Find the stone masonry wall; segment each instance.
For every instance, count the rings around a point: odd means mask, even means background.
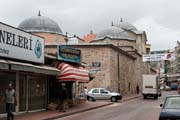
[[[136,89],[136,85],[138,84],[141,91],[142,81],[142,74],[147,74],[151,72],[149,67],[147,63],[143,63],[142,60],[142,56],[138,55],[137,54],[136,59],[133,59],[133,58],[126,55],[113,47],[105,45],[84,45],[86,46],[80,45],[74,45],[69,47],[72,47],[77,48],[81,50],[82,58],[82,62],[86,62],[89,66],[85,69],[92,70],[98,70],[96,74],[94,79],[88,83],[88,87],[89,89],[95,87],[104,87],[116,92],[120,92],[123,94],[131,93],[135,93]],[[50,48],[46,47],[45,52],[52,53],[56,53],[56,47]],[[99,68],[97,67],[93,67],[92,64],[94,62],[100,62],[101,64]],[[119,57],[119,64],[118,61],[118,55]]]
[[[97,73],[96,75],[95,73],[95,78],[88,84],[88,88],[99,87],[104,87],[116,92],[120,92],[124,94],[129,93],[134,93],[134,84],[135,76],[134,78],[135,73],[134,68],[134,59],[133,59],[126,55],[108,46],[76,46],[76,48],[80,49],[82,53],[82,61],[83,61],[90,65],[90,67],[88,67],[89,71],[91,69],[97,69],[91,66],[92,63],[93,62],[101,62],[100,72],[99,70]],[[119,54],[119,69],[118,66],[118,52]],[[118,68],[119,70],[119,76],[118,73]],[[130,86],[130,91],[129,89]]]
[[[45,33],[32,33],[34,34],[44,38],[45,42],[45,44],[50,44],[61,43],[65,43],[65,39],[64,41],[65,37],[65,36],[57,34]]]
[[[111,83],[110,72],[111,68],[110,55],[111,54],[110,51],[109,47],[105,47],[101,46],[98,47],[94,46],[88,46],[82,47],[84,46],[78,46],[80,47],[75,47],[81,50],[82,56],[82,62],[84,62],[88,64],[90,66],[85,68],[91,70],[98,70],[95,76],[94,80],[92,80],[92,81],[88,83],[88,88],[99,87],[111,88]],[[92,66],[93,61],[94,62],[100,62],[101,64],[99,68],[95,67]]]

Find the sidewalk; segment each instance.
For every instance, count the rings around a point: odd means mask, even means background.
[[[17,115],[15,116],[15,120],[52,120],[57,118],[64,117],[70,115],[72,115],[78,113],[83,112],[94,109],[106,106],[113,104],[112,102],[108,101],[98,101],[94,102],[89,102],[77,105],[71,108],[67,109],[66,108],[66,112],[50,111],[51,110],[38,112],[31,113],[27,113],[19,115]],[[127,95],[123,96],[122,102],[126,101],[140,97],[141,97],[141,94],[137,95],[133,94],[134,95]],[[0,120],[6,120],[6,118],[0,118]]]

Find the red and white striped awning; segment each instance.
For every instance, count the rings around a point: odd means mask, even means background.
[[[89,82],[89,71],[85,70],[83,67],[79,67],[73,66],[67,63],[63,62],[57,64],[57,68],[61,71],[60,75],[57,76],[57,80],[58,78],[59,82],[64,81],[74,81],[85,82]]]

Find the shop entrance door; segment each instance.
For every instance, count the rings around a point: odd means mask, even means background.
[[[19,93],[19,111],[31,111],[43,109],[46,109],[47,101],[47,80],[45,75],[29,74],[20,74],[19,85],[20,86]]]

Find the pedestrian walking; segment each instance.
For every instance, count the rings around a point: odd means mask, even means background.
[[[136,89],[136,93],[139,94],[139,85],[137,83]]]
[[[13,83],[9,83],[8,86],[8,87],[5,92],[6,107],[7,116],[7,120],[14,120],[14,116],[13,111],[16,104],[16,96],[15,89],[13,89],[12,84]]]
[[[178,94],[180,94],[180,83],[178,83],[178,88],[177,86]]]
[[[66,112],[65,109],[65,101],[67,98],[67,92],[65,84],[62,83],[61,85],[61,89],[59,93],[59,112]]]
[[[84,96],[87,101],[87,98],[88,90],[86,86],[84,88]]]

